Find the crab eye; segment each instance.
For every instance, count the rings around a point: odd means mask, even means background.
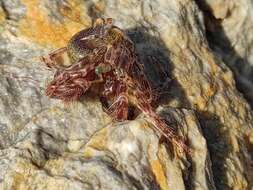
[[[95,73],[98,75],[102,73],[102,71],[101,66],[100,68],[99,66],[95,68]]]

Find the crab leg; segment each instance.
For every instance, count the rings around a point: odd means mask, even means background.
[[[128,104],[127,89],[126,85],[122,82],[124,81],[117,81],[118,84],[116,84],[116,94],[113,96],[116,97],[116,98],[109,108],[105,108],[104,106],[104,111],[109,115],[115,120],[118,121],[122,121],[127,120],[128,114]],[[111,86],[112,91],[113,90],[113,86]],[[114,85],[115,85],[115,83],[111,84]],[[108,94],[108,95],[110,94],[106,93],[104,94]],[[106,90],[108,90],[107,88]]]
[[[186,146],[184,140],[177,135],[175,131],[171,128],[168,127],[168,126],[157,113],[153,110],[152,106],[148,103],[148,100],[146,100],[145,95],[143,92],[138,89],[135,92],[135,96],[137,100],[137,106],[144,114],[150,118],[152,123],[157,131],[159,131],[165,138],[174,143],[183,150],[187,152],[188,153],[190,153],[190,149]]]
[[[41,56],[41,61],[42,61],[48,66],[46,67],[52,68],[54,68],[58,69],[62,67],[58,66],[57,66],[56,62],[56,58],[60,56],[62,54],[67,51],[67,47],[64,47],[60,48],[52,52],[47,55],[43,56]]]
[[[114,117],[114,120],[118,121],[122,121],[127,120],[128,112],[128,100],[127,96],[123,93],[119,95],[116,100],[106,111],[113,119]]]

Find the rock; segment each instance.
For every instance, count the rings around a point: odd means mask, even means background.
[[[235,19],[230,17],[234,1],[208,1],[205,5],[192,1],[185,0],[175,1],[148,0],[142,1],[133,0],[123,1],[86,1],[76,0],[72,1],[24,0],[6,1],[0,0],[0,102],[0,189],[8,190],[17,189],[164,189],[253,189],[253,170],[252,166],[253,154],[253,120],[250,106],[236,88],[233,74],[227,66],[227,59],[221,59],[222,52],[218,55],[214,45],[209,48],[210,42],[209,29],[205,21],[207,16],[202,13],[206,5],[216,19]],[[38,60],[39,56],[47,54],[51,50],[64,46],[71,36],[83,28],[89,27],[96,17],[114,17],[115,24],[124,30],[134,42],[141,60],[145,65],[147,74],[154,85],[165,86],[157,112],[184,138],[192,151],[192,155],[178,154],[174,145],[160,141],[160,134],[155,131],[147,118],[140,115],[132,121],[113,122],[103,111],[97,97],[85,96],[82,101],[69,105],[64,105],[61,101],[47,98],[44,93],[45,83],[54,75]],[[239,7],[247,5],[252,6],[250,1],[240,1],[246,4],[238,4]],[[239,36],[241,30],[236,30],[230,32]],[[158,66],[162,67],[167,72],[159,73]],[[244,14],[249,14],[250,7]],[[241,44],[236,51],[240,51]],[[250,32],[244,35],[250,36]]]
[[[211,171],[208,167],[211,163],[208,157],[206,143],[200,131],[200,127],[196,117],[192,111],[182,110],[182,111],[170,109],[163,113],[166,116],[174,114],[180,121],[185,120],[183,125],[185,130],[188,130],[188,137],[194,153],[191,158],[192,168],[190,169],[185,167],[191,167],[188,161],[175,158],[168,151],[164,145],[159,144],[159,139],[146,120],[142,118],[117,124],[113,123],[96,132],[84,147],[85,134],[80,134],[78,141],[83,144],[75,151],[68,149],[68,145],[72,139],[71,135],[67,135],[60,134],[59,129],[50,130],[50,128],[39,128],[33,125],[27,125],[29,133],[23,140],[8,148],[2,150],[1,160],[2,173],[4,177],[0,187],[3,189],[10,189],[14,188],[21,189],[57,189],[59,186],[62,189],[94,189],[98,188],[105,189],[160,189],[173,189],[175,188],[184,189],[184,178],[191,183],[194,188],[206,188],[215,185],[202,176],[208,176]]]
[[[207,33],[207,38],[210,46],[215,52],[234,72],[237,85],[237,88],[242,92],[249,103],[253,106],[253,48],[253,30],[252,25],[253,13],[252,1],[246,0],[239,0],[241,1],[234,0],[230,1],[224,0],[206,0],[204,1],[197,1],[205,16],[205,22]]]

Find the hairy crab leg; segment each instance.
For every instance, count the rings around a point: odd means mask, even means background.
[[[182,150],[183,150],[188,153],[191,153],[190,149],[188,147],[185,143],[183,139],[176,134],[174,130],[168,127],[168,126],[162,119],[153,109],[151,105],[146,99],[144,93],[138,89],[135,91],[136,103],[137,101],[137,106],[144,114],[150,118],[156,130],[157,130],[167,139],[173,143],[174,143]]]
[[[126,95],[126,94],[123,93],[119,95],[115,101],[106,111],[114,120],[118,121],[122,121],[127,120],[128,114],[128,99]]]
[[[118,121],[122,121],[127,120],[128,116],[128,104],[127,89],[126,85],[122,82],[124,81],[117,81],[118,84],[116,84],[116,90],[115,88],[116,94],[113,96],[116,97],[116,98],[109,108],[103,107],[104,111],[109,115],[115,120]],[[112,86],[108,88],[112,90],[113,90],[113,86]],[[106,92],[108,93],[103,93],[109,95],[110,93]],[[108,89],[105,89],[105,91],[108,91]],[[105,100],[107,99],[105,94]],[[115,85],[115,83],[111,84],[114,85]],[[113,93],[112,91],[111,93]]]
[[[174,130],[167,125],[157,113],[153,110],[152,103],[154,100],[153,90],[150,85],[143,71],[142,65],[137,62],[133,68],[138,70],[138,74],[136,78],[136,76],[130,77],[126,77],[126,81],[128,85],[128,87],[132,89],[135,99],[135,105],[147,116],[151,119],[151,121],[156,129],[157,130],[167,139],[172,142],[176,144],[180,149],[186,151],[184,152],[190,153],[190,149],[186,146],[184,140],[178,136]]]
[[[57,69],[62,68],[61,66],[57,66],[56,62],[56,58],[63,54],[63,53],[67,51],[67,47],[63,47],[61,48],[60,48],[48,54],[49,55],[41,56],[40,60],[41,59],[47,66],[47,67],[51,68],[55,68]]]
[[[165,70],[163,66],[157,58],[153,56],[148,56],[148,63],[150,63],[155,71],[159,77],[159,78],[163,80],[161,82],[160,80],[151,82],[152,83],[151,92],[153,98],[152,100],[153,102],[151,103],[156,103],[159,98],[164,94],[168,94],[168,92],[163,92],[167,90],[168,90],[169,84],[171,83],[171,79],[168,72]]]

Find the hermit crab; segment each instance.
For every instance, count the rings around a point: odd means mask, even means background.
[[[134,44],[124,32],[118,27],[113,25],[111,18],[106,19],[98,18],[92,27],[83,30],[74,35],[69,41],[67,46],[56,50],[45,56],[41,57],[42,61],[51,69],[55,69],[54,79],[46,86],[46,95],[52,98],[62,99],[65,102],[70,102],[78,100],[93,86],[98,85],[102,86],[98,92],[104,111],[110,115],[116,121],[123,121],[128,119],[129,104],[133,105],[147,116],[151,121],[156,130],[160,132],[163,136],[182,150],[189,152],[188,148],[185,144],[183,139],[177,135],[175,131],[166,124],[162,119],[154,110],[152,106],[152,102],[154,98],[153,90],[144,72],[144,66],[140,62],[136,53]],[[67,53],[71,63],[70,65],[59,64],[57,60],[63,53]]]

